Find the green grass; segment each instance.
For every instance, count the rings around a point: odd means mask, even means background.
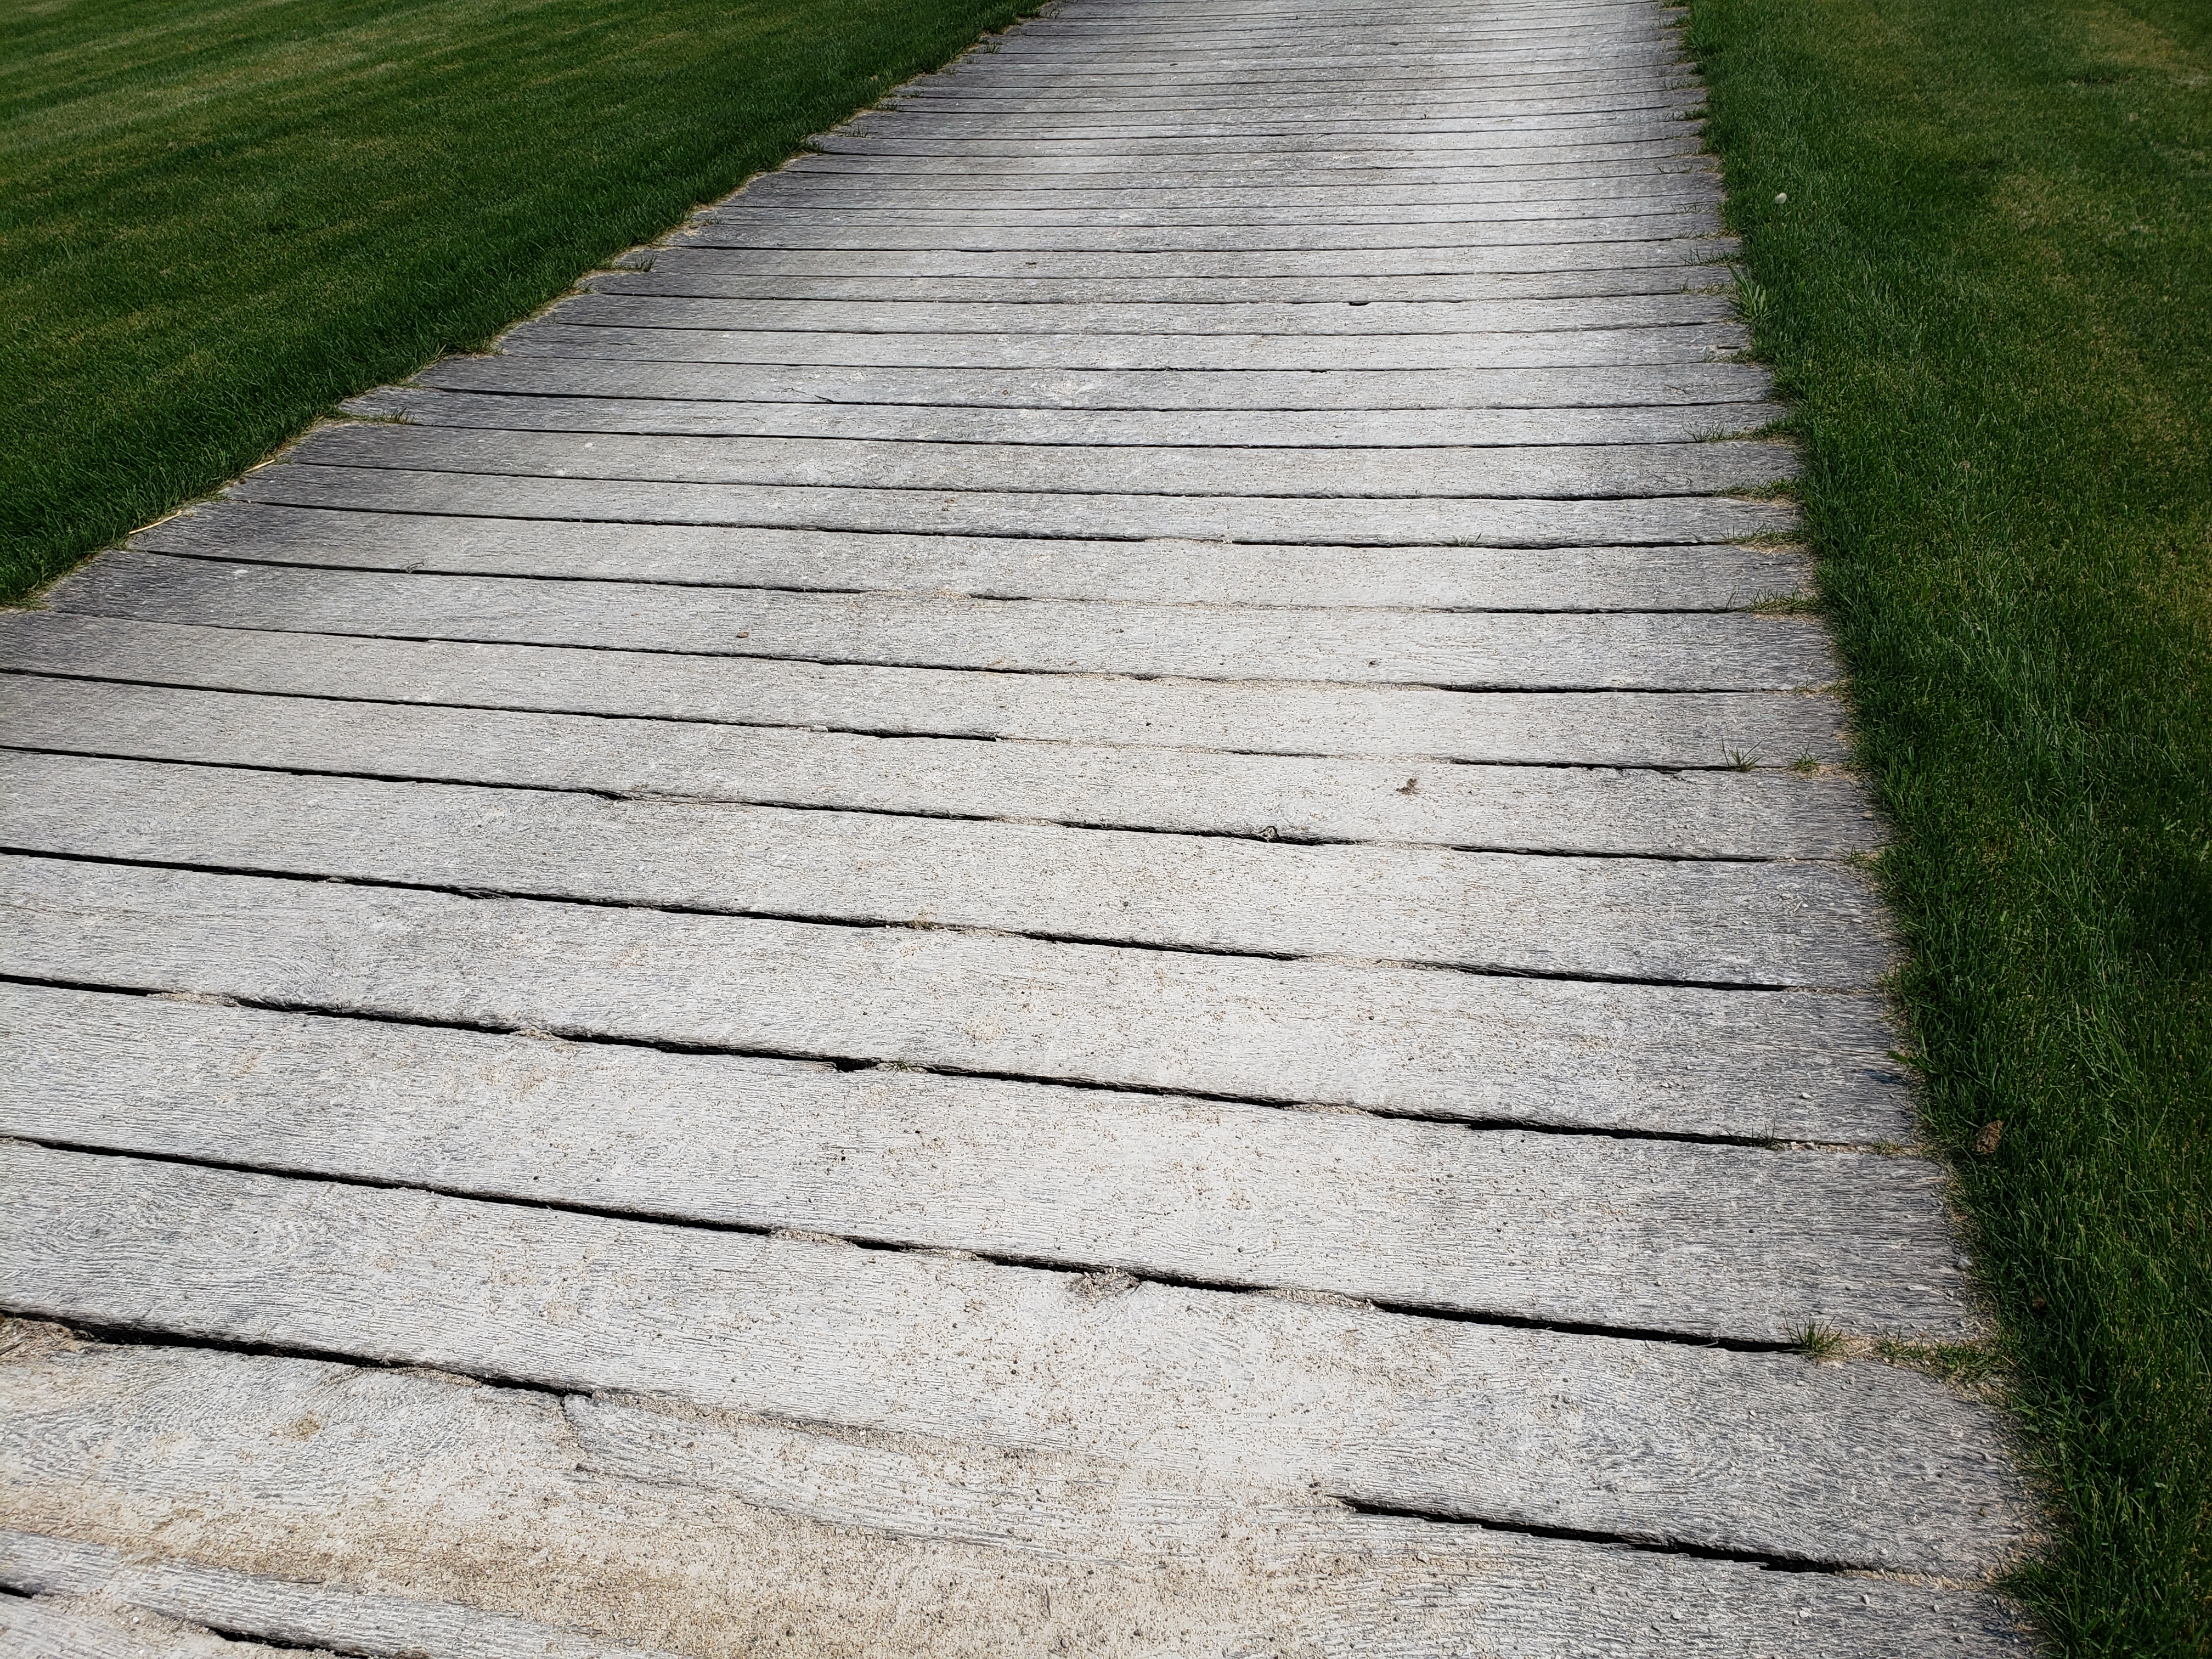
[[[1802,493],[1828,614],[1852,670],[1861,763],[1895,822],[1897,842],[1880,863],[1911,946],[1898,988],[1911,1019],[1931,1136],[1954,1153],[1984,1279],[1999,1307],[2009,1389],[2062,1523],[2052,1553],[2019,1580],[2061,1650],[2072,1655],[2183,1655],[2212,1650],[2212,1382],[2206,1346],[2212,1303],[2212,7],[2163,0],[1693,0],[1690,41],[1711,88],[1711,140],[1725,158],[1759,344],[1791,399],[1808,467]],[[1972,1150],[1984,1125],[2002,1120],[1992,1151]]]
[[[896,84],[1033,7],[1031,0],[17,0],[0,70],[0,599],[14,599],[77,559],[251,465],[342,398],[408,372],[443,351],[477,345],[618,250],[652,237]]]

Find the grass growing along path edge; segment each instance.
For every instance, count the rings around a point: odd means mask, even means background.
[[[344,397],[404,375],[441,353],[477,346],[617,252],[653,237],[890,88],[1036,8],[1036,0],[46,0],[14,9],[0,71],[0,601],[14,600],[89,552],[245,471]]]
[[[1709,86],[1709,143],[1724,159],[1759,354],[1774,366],[1807,459],[1801,494],[1827,615],[1850,670],[1859,761],[1896,828],[1880,867],[1910,945],[1900,981],[1931,1137],[1950,1151],[2029,1455],[2056,1499],[2060,1539],[2018,1582],[2059,1650],[2073,1656],[2199,1656],[2212,1650],[2212,10],[2187,0],[1692,0],[1687,44]]]

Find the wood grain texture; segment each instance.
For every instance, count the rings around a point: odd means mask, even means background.
[[[967,1073],[1381,1110],[1407,1116],[1745,1139],[1875,1144],[1912,1139],[1911,1103],[1879,997],[1483,976],[1430,969],[1258,959],[1007,938],[930,928],[841,927],[11,856],[2,862],[12,925],[6,970],[15,976],[447,1024],[800,1057],[902,1063]]]
[[[894,1659],[1018,1652],[1060,1641],[1108,1658],[1272,1650],[1361,1659],[1455,1659],[1469,1651],[1568,1659],[1629,1631],[1654,1659],[1759,1659],[1810,1643],[1844,1659],[1892,1659],[1924,1649],[1984,1659],[2028,1652],[2014,1613],[1996,1598],[1869,1577],[1765,1571],[1757,1566],[1372,1515],[1274,1486],[1231,1487],[1056,1454],[1006,1454],[886,1434],[836,1436],[738,1417],[519,1390],[316,1361],[157,1347],[104,1348],[46,1339],[0,1367],[20,1472],[13,1493],[19,1524],[125,1550],[153,1533],[206,1571],[291,1583],[365,1577],[424,1603],[529,1613],[550,1604],[607,1645],[750,1659]]]
[[[880,489],[1179,497],[1242,496],[1349,498],[1364,513],[1400,498],[1544,498],[1692,495],[1759,489],[1792,479],[1798,471],[1794,448],[1771,441],[1737,440],[1685,443],[1302,450],[874,441],[854,438],[721,438],[436,428],[381,422],[327,424],[301,440],[288,458],[293,465],[591,480],[758,484]]]
[[[26,1598],[0,1596],[0,1636],[11,1659],[282,1659],[282,1650],[255,1642],[230,1639],[205,1629],[166,1619],[132,1606],[118,1606],[103,1599],[61,1595]],[[332,1659],[327,1650],[307,1649],[308,1659]]]
[[[1850,1334],[1972,1341],[1983,1332],[1949,1237],[1940,1168],[1916,1158],[1492,1131],[878,1068],[860,1072],[229,1008],[42,988],[0,985],[0,1021],[15,1030],[0,1133],[92,1148],[766,1231],[781,1229],[1196,1283],[1327,1292],[1395,1306],[1735,1340],[1785,1343],[1812,1323]]]
[[[261,631],[50,611],[0,613],[0,661],[10,668],[80,678],[463,708],[563,712],[849,732],[1173,747],[1278,756],[1348,756],[1521,764],[1689,768],[1788,765],[1800,756],[1833,764],[1846,758],[1843,709],[1832,696],[1735,693],[1472,693],[1404,688],[1194,681],[831,665],[769,659]]]
[[[966,372],[884,367],[757,365],[713,366],[571,358],[493,356],[446,359],[422,371],[421,384],[457,390],[782,403],[903,404],[930,407],[1161,410],[1429,410],[1658,406],[1764,400],[1772,390],[1767,371],[1753,364],[1719,362],[1658,367],[1380,371],[1236,371]]]
[[[1241,838],[690,801],[610,800],[585,793],[407,782],[0,750],[0,843],[23,851],[729,915],[953,929],[1241,955],[1420,963],[1474,971],[1692,983],[1850,989],[1878,984],[1893,959],[1875,891],[1858,873],[1832,864],[1556,857],[1383,846],[1305,846]]]
[[[0,680],[0,742],[25,749],[424,781],[591,791],[602,794],[1062,823],[1310,842],[1394,842],[1520,852],[1744,859],[1832,858],[1874,850],[1884,834],[1855,780],[1768,771],[1636,771],[1583,767],[1487,766],[1182,751],[1138,746],[896,737],[609,717],[534,714],[195,690],[179,687],[14,677]]]
[[[1120,535],[1133,539],[1186,538],[1277,543],[1564,546],[1729,541],[1790,535],[1798,525],[1795,507],[1785,501],[1704,495],[1642,499],[1366,499],[1133,495],[621,482],[281,464],[246,475],[227,492],[237,498],[323,508],[648,523],[716,524],[825,528],[862,533],[935,533],[1079,538]]]
[[[688,330],[568,323],[557,315],[520,325],[501,339],[507,354],[757,364],[1045,370],[1371,371],[1706,364],[1748,347],[1749,337],[1740,323],[1726,322],[1594,330],[1541,330],[1458,335],[1272,337],[1121,333],[1094,334],[872,333],[784,330]],[[1052,247],[1059,238],[1073,247],[1111,247],[1115,238],[1139,243],[1188,237],[1194,248],[1217,246],[1203,232],[1012,231],[977,240],[1027,248]],[[789,246],[842,246],[838,239],[884,238],[890,246],[933,246],[956,232],[794,228],[774,239]],[[717,225],[697,233],[702,246],[738,236],[738,230]]]
[[[40,1599],[34,1606],[70,1612],[91,1622],[111,1621],[114,1629],[84,1651],[96,1659],[120,1659],[132,1637],[150,1640],[148,1653],[251,1656],[303,1649],[387,1659],[668,1659],[665,1655],[613,1645],[568,1631],[467,1607],[322,1583],[298,1583],[181,1561],[133,1559],[142,1553],[0,1528],[0,1584]],[[228,1638],[194,1649],[194,1626],[219,1628]],[[9,1604],[0,1601],[0,1633],[14,1634],[6,1625]],[[259,1638],[283,1644],[281,1650],[240,1638]]]
[[[352,571],[227,563],[125,551],[99,561],[53,590],[52,604],[70,611],[241,628],[550,645],[1050,674],[1133,674],[1233,681],[1272,680],[1523,690],[1784,690],[1831,683],[1839,673],[1822,629],[1809,617],[1731,613],[1455,613],[1003,601],[932,595],[824,593]]]
[[[1753,433],[1783,416],[1782,405],[1760,401],[1648,407],[1358,413],[1020,410],[807,404],[488,394],[392,387],[348,400],[348,413],[403,419],[417,427],[479,427],[501,430],[658,434],[726,437],[789,437],[994,444],[1194,447],[1209,437],[1224,444],[1303,451],[1338,449],[1354,442],[1418,448],[1442,446],[1630,445],[1678,443]],[[1654,608],[1668,608],[1656,592]]]
[[[12,1145],[0,1160],[22,1198],[9,1209],[13,1298],[33,1315],[516,1378],[568,1391],[620,1390],[782,1419],[1093,1458],[1233,1482],[1313,1486],[1322,1495],[1425,1513],[1582,1530],[1842,1565],[1984,1576],[2010,1562],[2033,1534],[2029,1508],[1999,1444],[1996,1416],[1913,1370],[1426,1319],[1343,1305],[696,1228]]]

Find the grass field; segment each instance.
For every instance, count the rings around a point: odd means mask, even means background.
[[[444,350],[479,343],[617,250],[652,236],[894,85],[1032,8],[1033,0],[27,0],[11,8],[0,73],[0,237],[4,397],[0,397],[0,599],[11,599],[92,550],[252,465],[340,398],[406,373]]]
[[[1933,1134],[1952,1150],[2005,1334],[1999,1356],[2066,1525],[2058,1552],[2021,1584],[2065,1653],[2141,1656],[2212,1651],[2212,6],[2099,0],[1694,0],[1691,40],[1711,88],[1711,143],[1725,156],[1759,345],[1791,398],[1809,466],[1802,493],[1829,614],[1852,670],[1863,763],[1894,819],[1899,840],[1882,866],[1912,945],[1903,980]]]

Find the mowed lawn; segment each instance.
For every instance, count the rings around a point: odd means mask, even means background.
[[[1900,981],[1935,1136],[1957,1156],[1960,1193],[2006,1334],[1995,1358],[2065,1523],[2057,1557],[2023,1583],[2065,1653],[2174,1656],[2212,1652],[2212,7],[2189,0],[1694,0],[1691,40],[1711,86],[1711,141],[1725,158],[1759,343],[1793,399],[1809,467],[1802,489],[1829,614],[1850,665],[1863,763],[1899,832],[1881,867],[1908,931],[1912,957]]]
[[[91,551],[252,465],[339,398],[486,337],[562,291],[581,273],[790,154],[806,137],[1034,7],[1030,0],[21,0],[10,7],[0,67],[0,316],[6,349],[0,423],[0,599],[12,599]]]

